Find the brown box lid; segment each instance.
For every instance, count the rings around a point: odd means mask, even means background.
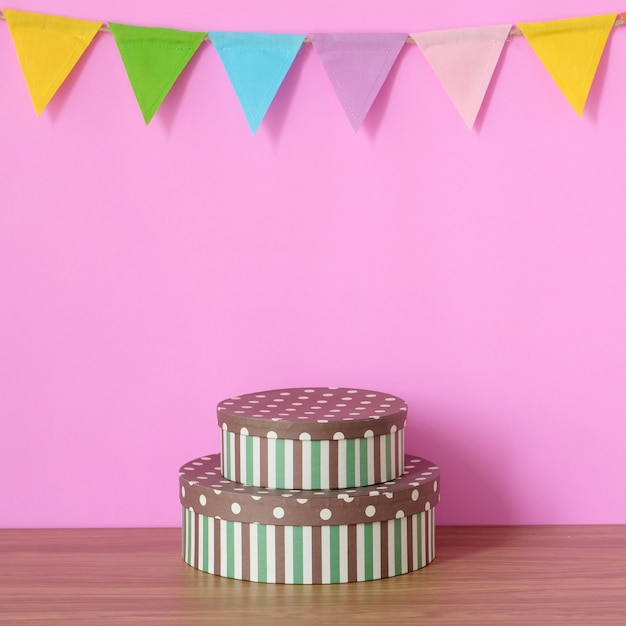
[[[407,414],[407,405],[405,401],[393,395],[381,392],[343,387],[305,387],[281,389],[246,394],[221,401],[217,406],[217,417],[220,428],[248,435],[266,438],[326,440],[339,439],[355,439],[386,434],[405,427]]]
[[[309,490],[288,490],[246,486],[223,478],[220,472],[220,454],[214,454],[189,461],[179,471],[180,502],[184,507],[207,516],[226,520],[277,525],[295,526],[344,525],[388,520],[420,513],[437,505],[439,501],[439,468],[431,462],[413,455],[405,455],[405,474],[400,478],[377,485],[347,489]]]

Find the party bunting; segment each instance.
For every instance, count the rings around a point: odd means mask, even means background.
[[[306,35],[250,33],[216,32],[210,31],[209,36],[224,66],[241,105],[252,133],[256,132],[303,43]]]
[[[542,22],[521,22],[514,28],[508,25],[413,33],[409,41],[404,33],[313,34],[309,36],[354,130],[358,130],[371,107],[405,43],[415,41],[441,82],[468,127],[473,128],[498,63],[508,35],[523,35],[577,113],[581,116],[612,28],[626,24],[626,12]],[[150,121],[182,72],[207,36],[206,30],[194,32],[108,23],[110,28],[101,28],[104,23],[7,9],[0,11],[0,20],[6,20],[36,113],[42,112],[81,58],[99,30],[112,32],[146,124]],[[215,48],[223,63],[253,133],[257,130],[305,39],[305,35],[250,33],[229,33],[209,31]]]
[[[110,22],[109,24],[133,90],[146,124],[150,122],[181,73],[198,49],[206,36],[206,32],[194,32],[165,28],[133,26]]]
[[[568,19],[544,22],[518,23],[518,27],[567,99],[578,114],[582,115],[584,108],[596,71],[610,33],[615,23],[616,14],[606,14],[597,16]]]
[[[469,128],[473,127],[512,25],[505,25],[434,31],[410,34],[426,58]]]
[[[401,49],[406,42],[407,34],[401,33],[370,33],[324,34],[318,33],[310,35],[313,45],[323,65],[341,103],[355,131],[360,127],[387,77]]]
[[[102,26],[102,22],[91,21],[6,9],[4,13],[9,29],[36,113],[40,115],[75,66]]]

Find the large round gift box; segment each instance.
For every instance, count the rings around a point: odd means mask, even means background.
[[[317,388],[282,389],[248,394],[224,400],[217,405],[217,415],[222,434],[222,473],[225,478],[247,485],[283,489],[332,489],[372,485],[391,480],[403,474],[404,446],[404,431],[407,415],[407,403],[400,398],[380,392],[346,388]]]
[[[435,554],[435,525],[434,510],[439,501],[439,468],[429,461],[409,455],[404,459],[405,473],[397,479],[376,486],[329,490],[272,489],[241,485],[221,477],[220,454],[215,454],[190,461],[181,468],[179,481],[182,510],[182,549],[185,562],[202,571],[230,578],[262,582],[304,584],[354,582],[391,577],[419,569],[431,562]]]

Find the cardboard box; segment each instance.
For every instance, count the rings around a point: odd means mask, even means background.
[[[228,479],[247,485],[284,489],[331,489],[373,485],[391,480],[403,474],[404,444],[404,429],[407,417],[407,402],[392,395],[368,390],[326,387],[281,389],[244,395],[219,402],[217,409],[218,421],[222,434],[222,474]]]
[[[326,490],[274,489],[242,485],[221,476],[222,464],[219,453],[190,461],[180,469],[180,499],[183,511],[183,558],[189,565],[206,572],[232,578],[262,582],[304,584],[352,582],[385,578],[417,570],[431,562],[435,555],[435,507],[439,501],[439,468],[429,461],[407,454],[404,460],[405,473],[397,479],[373,486]]]

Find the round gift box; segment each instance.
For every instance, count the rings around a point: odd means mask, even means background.
[[[332,489],[372,485],[391,480],[403,474],[404,444],[404,430],[407,414],[406,402],[392,395],[374,391],[345,388],[317,388],[282,389],[248,394],[224,400],[217,405],[218,423],[221,429],[222,476],[245,485],[284,489]]]
[[[429,461],[409,455],[405,457],[405,472],[402,477],[376,486],[334,490],[281,490],[246,486],[227,480],[220,475],[220,454],[215,454],[190,461],[181,468],[179,481],[182,510],[182,555],[186,563],[202,571],[230,578],[262,582],[304,584],[354,582],[391,577],[420,569],[432,561],[435,555],[435,523],[434,510],[439,501],[439,468]]]

